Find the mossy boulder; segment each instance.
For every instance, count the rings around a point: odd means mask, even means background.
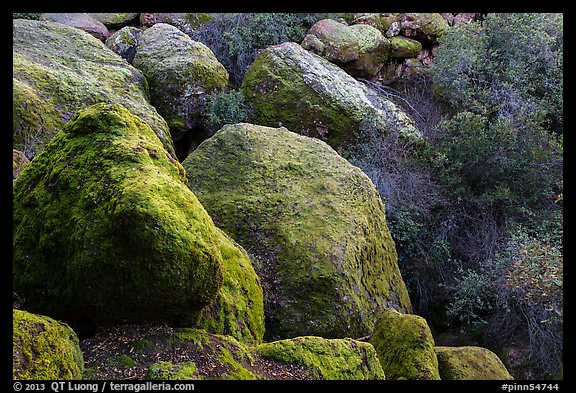
[[[262,343],[265,329],[264,322],[263,292],[259,279],[245,250],[221,230],[217,230],[218,239],[223,260],[223,282],[215,300],[203,310],[198,327],[204,328],[211,333],[231,336],[241,342],[255,344]]]
[[[228,85],[228,73],[209,48],[202,43],[194,41],[187,35],[174,26],[164,23],[157,23],[145,30],[140,37],[137,51],[133,63],[146,77],[150,87],[151,102],[166,120],[174,138],[178,139],[185,132],[195,128],[202,128],[206,102],[212,92],[221,91]]]
[[[75,332],[66,324],[45,316],[33,314],[22,310],[13,309],[13,350],[13,379],[22,380],[50,380],[81,379],[84,365],[83,356],[79,346],[79,341]]]
[[[398,267],[396,249],[387,227],[383,204],[372,182],[360,169],[352,165],[321,140],[296,134],[284,128],[274,128],[241,123],[225,126],[202,144],[183,162],[189,180],[188,185],[214,219],[215,223],[246,249],[261,281],[264,294],[267,339],[291,338],[302,335],[315,335],[330,338],[363,337],[372,331],[376,311],[382,308],[395,307],[403,311],[410,310],[410,301]]]
[[[404,13],[399,15],[400,25],[400,31],[403,36],[417,40],[423,43],[436,43],[439,37],[445,34],[449,28],[449,24],[440,13]]]
[[[367,24],[358,24],[349,26],[330,19],[324,19],[317,22],[312,26],[301,44],[303,48],[310,50],[337,65],[354,77],[371,79],[376,76],[388,58],[390,43],[377,28]]]
[[[42,150],[49,141],[76,112],[98,102],[110,102],[122,104],[148,124],[155,132],[162,142],[163,146],[175,157],[174,147],[165,121],[149,103],[147,92],[147,82],[141,73],[108,48],[99,40],[81,30],[55,22],[15,19],[13,23],[13,147],[23,152],[31,159]]]
[[[88,13],[89,16],[105,25],[107,28],[111,28],[116,29],[121,28],[134,21],[137,20],[140,14],[138,13]]]
[[[429,380],[439,380],[438,362],[434,348],[434,341],[429,327],[425,319],[419,316],[410,314],[402,314],[393,309],[383,311],[376,324],[369,341],[375,348],[382,367],[388,379]]]
[[[13,149],[13,181],[15,181],[19,176],[22,171],[29,163],[30,162],[26,157],[23,152],[19,151],[20,150]]]
[[[202,26],[203,24],[214,20],[214,17],[207,13],[153,13],[148,15],[148,17],[153,19],[157,23],[164,23],[169,24],[177,28],[186,34],[190,36],[194,35],[195,30]]]
[[[376,28],[384,34],[389,29],[393,22],[397,22],[398,18],[397,16],[392,14],[370,13],[363,13],[361,14],[355,14],[353,19],[352,24],[367,24],[372,26]]]
[[[23,295],[29,310],[69,321],[83,318],[94,324],[116,323],[123,321],[160,321],[177,324],[195,320],[201,309],[213,301],[221,286],[223,261],[220,249],[220,235],[209,216],[196,197],[186,186],[186,178],[182,166],[169,155],[154,132],[146,123],[119,104],[96,104],[79,112],[30,164],[13,185],[13,289]]]
[[[385,375],[379,362],[374,348],[371,344],[347,338],[339,339],[328,339],[312,336],[299,337],[261,344],[258,348],[259,356],[288,363],[297,363],[312,371],[313,379],[332,380],[385,380]]]
[[[396,59],[413,58],[418,56],[422,50],[422,45],[419,41],[405,37],[401,36],[390,37],[390,58]]]
[[[55,22],[59,23],[82,30],[102,41],[109,37],[110,33],[105,25],[87,13],[42,13],[38,20]]]
[[[352,77],[336,65],[294,43],[288,42],[266,48],[259,54],[246,72],[241,88],[244,97],[253,109],[253,123],[276,128],[281,125],[296,133],[321,139],[336,149],[354,144],[363,130],[370,129],[384,133],[394,131],[410,140],[420,140],[422,137],[413,120],[394,104]]]
[[[126,26],[117,31],[108,38],[105,42],[106,46],[130,63],[132,63],[137,50],[139,39],[142,33],[142,30],[136,27]]]
[[[444,380],[509,380],[513,379],[505,366],[495,353],[483,347],[471,346],[450,347],[446,346],[438,346],[434,348],[437,355],[440,377]]]

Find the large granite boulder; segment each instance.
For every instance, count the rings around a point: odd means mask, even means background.
[[[220,227],[247,250],[263,287],[267,339],[289,338],[301,335],[316,335],[329,338],[362,337],[372,332],[376,312],[382,308],[394,307],[404,311],[410,310],[410,300],[398,268],[396,249],[387,227],[383,204],[372,182],[359,168],[353,166],[322,141],[293,133],[284,128],[273,128],[242,123],[225,126],[193,151],[183,163],[189,180],[188,185]]]
[[[221,287],[223,263],[219,231],[196,197],[186,186],[186,178],[182,166],[167,153],[156,135],[148,125],[121,105],[104,103],[91,106],[79,112],[28,166],[13,185],[13,288],[24,297],[29,311],[51,316],[73,324],[93,326],[126,321],[159,321],[175,324],[188,324],[196,320],[201,310],[213,301]]]
[[[260,53],[246,72],[241,89],[246,100],[253,108],[253,123],[273,127],[283,126],[296,133],[321,139],[336,149],[353,144],[364,130],[369,129],[384,133],[394,131],[411,140],[421,140],[421,134],[410,117],[397,106],[351,76],[334,64],[294,43],[289,42],[268,47]]]
[[[310,50],[342,68],[353,77],[370,79],[376,76],[388,58],[390,43],[377,28],[367,24],[358,24],[349,26],[330,19],[324,19],[317,22],[310,28],[301,45],[304,48]]]
[[[140,37],[136,54],[133,61],[133,65],[140,70],[146,77],[150,87],[151,102],[168,123],[170,130],[175,141],[180,139],[188,132],[201,134],[204,127],[204,119],[206,102],[211,93],[221,91],[228,85],[228,73],[223,65],[219,63],[212,51],[204,44],[194,41],[187,35],[174,26],[164,23],[157,23],[146,29]],[[184,151],[179,158],[183,159],[189,151]]]
[[[40,152],[49,141],[76,112],[95,103],[104,102],[120,103],[147,123],[155,132],[162,142],[163,146],[175,157],[174,149],[167,124],[148,100],[146,80],[141,73],[104,45],[104,43],[79,29],[53,22],[17,19],[13,21],[13,147],[23,152],[30,159]]]
[[[66,324],[45,316],[33,314],[22,310],[13,309],[12,327],[13,331],[12,341],[13,363],[13,380],[68,380],[73,379],[77,380],[82,378],[84,366],[83,356],[79,344],[79,340],[75,332]]]

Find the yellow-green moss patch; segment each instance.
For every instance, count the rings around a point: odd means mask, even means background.
[[[81,379],[84,365],[82,353],[79,346],[78,338],[73,330],[67,325],[48,317],[33,314],[13,308],[13,379],[26,380],[48,380]]]
[[[437,380],[441,377],[438,372],[438,362],[434,348],[434,340],[428,325],[424,318],[409,314],[402,314],[392,309],[383,311],[376,324],[369,341],[376,349],[380,363],[388,379],[429,380]]]
[[[222,259],[217,228],[194,194],[187,188],[183,167],[171,157],[150,127],[120,104],[96,104],[78,113],[30,164],[14,184],[13,257],[13,287],[25,296],[29,310],[65,319],[86,318],[97,324],[121,322],[160,321],[177,324],[194,322],[201,309],[213,301],[222,283]]]
[[[452,347],[442,346],[438,346],[434,348],[437,355],[440,375],[443,380],[509,380],[513,379],[512,377],[502,362],[495,353],[483,347],[471,346]]]
[[[298,364],[310,369],[316,379],[335,380],[358,380],[385,379],[384,373],[377,358],[375,349],[371,344],[350,339],[326,339],[321,337],[303,336],[258,345],[258,353],[263,357],[285,362]]]

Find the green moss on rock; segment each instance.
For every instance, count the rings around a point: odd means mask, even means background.
[[[79,346],[79,342],[75,332],[67,325],[51,318],[26,312],[21,310],[13,309],[13,379],[24,380],[48,380],[81,379],[84,365],[82,353]]]
[[[13,147],[22,151],[31,159],[42,150],[49,141],[76,112],[93,104],[101,102],[120,103],[147,123],[161,140],[164,147],[175,157],[174,147],[166,122],[148,102],[147,82],[142,74],[98,40],[84,31],[55,22],[14,19],[13,24]]]
[[[310,369],[315,379],[334,380],[361,380],[386,379],[377,357],[375,349],[371,344],[347,338],[343,339],[327,339],[320,337],[304,336],[261,344],[258,348],[259,356],[288,363],[298,364]]]
[[[20,174],[27,166],[30,162],[24,154],[20,151],[19,150],[13,149],[13,181],[14,181],[18,178]]]
[[[419,41],[411,39],[406,37],[400,36],[390,37],[390,57],[395,59],[414,58],[418,56],[422,50],[422,45]]]
[[[263,294],[260,281],[245,250],[222,231],[217,230],[223,262],[223,281],[222,286],[215,300],[203,310],[198,327],[206,329],[210,333],[229,335],[244,343],[261,343],[264,335],[264,317]]]
[[[502,362],[495,353],[483,347],[471,346],[452,347],[442,346],[438,346],[434,348],[437,355],[440,375],[443,380],[511,380],[513,378],[508,371]]]
[[[434,348],[434,340],[427,322],[420,316],[408,314],[402,314],[392,309],[383,311],[377,322],[369,341],[375,347],[379,360],[388,379],[429,380],[439,380],[440,376],[438,372],[438,362]]]
[[[120,104],[96,104],[78,113],[30,164],[13,185],[13,285],[26,299],[30,311],[67,318],[86,318],[97,324],[125,321],[162,321],[170,323],[188,323],[195,320],[200,310],[213,301],[222,283],[222,258],[217,229],[197,198],[186,186],[186,178],[182,166],[170,156],[150,127]]]
[[[189,186],[209,212],[217,225],[247,249],[262,284],[266,319],[266,336],[270,339],[286,338],[311,334],[329,338],[360,337],[372,331],[376,311],[381,308],[396,307],[404,311],[410,309],[410,300],[398,268],[396,249],[386,225],[384,207],[374,185],[360,169],[351,165],[324,142],[296,134],[284,128],[277,129],[244,123],[225,126],[211,138],[205,141],[183,162],[189,181]]]
[[[414,121],[395,105],[352,77],[336,65],[317,55],[306,50],[296,43],[284,43],[266,48],[256,58],[246,72],[241,88],[244,98],[253,108],[253,123],[276,128],[281,125],[296,133],[321,139],[334,148],[338,149],[354,144],[364,129],[372,129],[384,133],[394,130],[408,140],[421,140],[422,136],[416,127]]]
[[[176,364],[166,361],[160,361],[150,366],[146,375],[146,379],[153,380],[185,380],[200,379],[197,374],[197,368],[195,362],[184,362]]]

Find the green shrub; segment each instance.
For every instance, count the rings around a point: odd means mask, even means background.
[[[208,99],[206,110],[206,124],[209,130],[210,134],[212,134],[226,124],[231,124],[243,122],[249,122],[250,117],[248,104],[245,101],[241,92],[236,90],[230,90],[232,91],[213,92]]]
[[[12,15],[13,19],[22,19],[39,20],[41,13],[13,13]]]
[[[453,28],[439,39],[440,44],[431,71],[435,80],[439,84],[442,95],[450,101],[456,109],[472,111],[479,114],[490,115],[494,114],[511,119],[520,115],[524,116],[542,115],[547,128],[561,132],[563,111],[563,14],[494,13],[488,15],[482,23],[474,22]]]

